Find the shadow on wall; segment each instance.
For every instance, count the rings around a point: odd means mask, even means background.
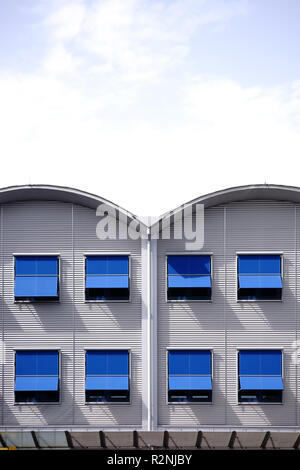
[[[2,425],[5,426],[33,426],[62,425],[73,425],[73,415],[72,394],[68,391],[64,390],[62,394],[62,404],[56,404],[46,405],[42,404],[32,405],[28,404],[24,405],[15,405],[11,402],[4,400],[3,405],[3,412],[4,417]],[[76,410],[76,413],[80,413],[80,424],[89,425],[88,421],[81,412]]]
[[[159,372],[159,393],[158,397],[159,413],[159,425],[179,425],[190,427],[222,425],[242,426],[296,426],[299,424],[298,419],[298,399],[295,389],[295,381],[296,381],[294,360],[292,355],[288,354],[284,355],[284,381],[283,404],[237,404],[237,377],[235,371],[233,376],[229,382],[227,377],[227,395],[225,392],[225,373],[224,356],[218,347],[220,352],[214,351],[213,397],[213,404],[167,404],[166,387],[167,389],[167,371],[165,366]],[[160,364],[166,364],[165,358],[160,358]]]
[[[84,310],[88,312],[88,317],[85,323],[86,328],[90,328],[87,325],[91,324],[91,329],[94,321],[99,320],[99,325],[102,324],[109,328],[117,327],[120,331],[129,332],[138,332],[141,328],[141,308],[142,302],[141,289],[139,285],[140,279],[140,275],[139,273],[138,278],[132,277],[130,281],[131,299],[129,302],[99,302],[101,303],[93,302],[84,303]],[[132,259],[132,272],[140,273],[141,269],[140,259]],[[81,315],[84,319],[84,315],[82,312]]]
[[[141,370],[140,365],[140,355],[132,353],[131,396],[131,403],[119,405],[115,404],[85,404],[85,377],[80,377],[82,384],[82,388],[78,392],[78,383],[79,377],[75,378],[75,384],[77,382],[75,401],[73,398],[73,370],[68,370],[68,366],[72,368],[72,359],[66,355],[63,356],[62,373],[62,382],[64,385],[61,391],[61,403],[48,405],[46,404],[36,404],[14,405],[14,390],[9,390],[9,399],[1,397],[0,422],[2,426],[27,426],[68,425],[97,426],[101,427],[110,426],[141,426],[142,401],[142,397],[137,385],[141,380],[139,376]]]
[[[133,351],[131,354],[131,370],[130,393],[131,400],[129,404],[85,404],[84,379],[82,382],[82,386],[81,390],[77,395],[75,411],[75,424],[78,425],[84,424],[81,422],[82,414],[87,419],[90,425],[102,427],[100,426],[141,426],[142,418],[142,396],[138,386],[141,382],[141,377],[139,376],[142,372],[141,367],[141,356]]]
[[[263,335],[267,332],[289,332],[294,336],[296,329],[296,320],[295,313],[300,311],[299,306],[300,302],[295,296],[294,290],[286,283],[284,283],[283,290],[283,301],[247,302],[239,302],[231,299],[236,299],[236,280],[230,289],[230,292],[227,285],[226,299],[224,296],[224,285],[220,286],[216,280],[213,283],[212,298],[212,302],[166,302],[166,280],[160,276],[158,283],[158,319],[161,323],[163,330],[163,335],[167,334],[166,328],[170,331],[170,324],[176,330],[177,321],[183,321],[182,315],[185,315],[184,321],[195,323],[200,328],[199,333],[204,331],[208,332],[215,331],[219,333],[225,330],[226,325],[227,332],[234,331],[238,331],[248,333],[262,334]],[[285,259],[285,271],[292,269],[291,262]],[[224,264],[217,267],[224,272]],[[193,334],[197,334],[197,330],[193,330]],[[163,314],[165,318],[161,317]]]

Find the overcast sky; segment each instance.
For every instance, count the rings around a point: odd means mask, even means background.
[[[97,194],[139,215],[158,215],[198,196],[223,188],[252,183],[274,183],[300,186],[300,0],[0,0],[0,153],[1,157],[0,186],[43,183],[74,187]]]

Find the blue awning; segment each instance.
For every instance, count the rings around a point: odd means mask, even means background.
[[[86,288],[128,288],[128,276],[124,275],[116,276],[109,275],[111,276],[87,276],[86,279]]]
[[[58,256],[17,256],[15,259],[15,270],[16,276],[23,275],[33,276],[44,275],[58,275]]]
[[[191,288],[195,287],[198,288],[200,287],[207,288],[211,287],[211,278],[210,276],[202,275],[198,276],[194,275],[193,276],[185,275],[169,275],[168,278],[168,287],[173,288],[177,288],[184,287]]]
[[[108,376],[106,377],[115,376],[128,376],[129,372],[129,354],[128,350],[90,350],[86,352],[86,372],[87,376]]]
[[[282,376],[282,350],[239,350],[239,376]]]
[[[86,376],[86,390],[129,390],[129,380],[128,376],[100,376],[102,377],[96,376]]]
[[[28,376],[17,376],[15,383],[15,391],[58,391],[58,376],[52,377]]]
[[[240,376],[240,389],[243,390],[284,390],[283,384],[282,377],[276,376]]]
[[[58,294],[58,280],[57,276],[16,276],[15,281],[15,297],[56,297]]]
[[[59,370],[59,358],[58,351],[52,350],[20,350],[16,352],[16,356],[15,360],[16,366],[16,375],[23,376],[58,376]]]
[[[280,275],[281,271],[281,259],[280,255],[260,255],[256,254],[250,255],[239,255],[238,260],[238,273],[247,275],[248,274],[257,274],[255,275],[263,274],[268,275],[276,274]]]
[[[168,255],[168,274],[191,275],[209,275],[211,271],[211,261],[210,256],[206,255]]]
[[[211,351],[207,350],[171,350],[168,352],[169,374],[171,376],[211,376]]]
[[[86,256],[86,275],[129,275],[129,259],[128,255],[124,256],[110,255],[105,255],[101,256]]]
[[[172,390],[212,390],[212,383],[211,376],[169,376],[169,389]]]
[[[280,275],[239,275],[239,288],[251,288],[253,289],[262,288],[268,289],[269,288],[282,288],[282,281]]]

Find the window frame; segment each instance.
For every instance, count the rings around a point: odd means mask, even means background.
[[[284,253],[277,251],[237,251],[236,254],[235,266],[236,276],[235,286],[236,298],[236,302],[238,303],[269,302],[283,302],[284,280]],[[238,278],[239,274],[238,269],[238,260],[239,256],[243,256],[244,255],[254,256],[257,255],[276,255],[280,256],[280,263],[281,268],[280,270],[282,285],[282,292],[281,299],[238,299]]]
[[[83,359],[84,361],[84,404],[93,406],[98,405],[102,406],[121,405],[127,405],[127,406],[132,404],[132,398],[131,385],[132,377],[131,375],[132,367],[131,363],[132,359],[132,349],[126,346],[113,348],[109,347],[92,347],[84,347],[84,355]],[[128,369],[129,391],[129,401],[123,402],[125,401],[119,402],[116,401],[112,402],[98,402],[86,401],[86,376],[87,378],[86,371],[86,353],[89,351],[124,351],[124,350],[128,352],[128,365],[129,371]]]
[[[131,256],[132,256],[130,252],[92,252],[90,253],[86,251],[83,255],[83,274],[84,272],[83,281],[83,291],[84,303],[129,303],[132,301],[131,296],[131,290],[132,292],[131,285]],[[91,300],[86,299],[85,288],[86,290],[86,261],[87,257],[96,257],[99,256],[128,256],[128,274],[129,294],[129,298],[125,300],[112,300],[114,299],[106,300],[101,300],[89,299]]]
[[[165,288],[165,302],[168,303],[211,303],[213,302],[213,289],[214,275],[213,256],[213,252],[198,252],[169,252],[165,253],[165,283],[166,281]],[[211,299],[185,300],[169,300],[168,297],[168,256],[210,256],[210,267],[211,271],[210,275],[212,287],[211,285]]]
[[[280,346],[269,347],[263,347],[243,346],[236,348],[236,404],[240,406],[261,406],[268,405],[266,406],[275,405],[285,405],[285,381],[284,358],[284,347]],[[275,350],[281,351],[281,359],[282,379],[284,386],[282,393],[282,402],[240,402],[239,399],[239,359],[239,351],[244,351],[246,350],[256,351],[260,350],[264,351]]]
[[[166,374],[165,381],[166,385],[165,389],[166,397],[166,405],[174,405],[178,406],[182,405],[187,406],[203,406],[203,405],[207,406],[214,405],[214,392],[213,394],[214,388],[214,349],[210,348],[200,347],[166,347]],[[189,402],[191,401],[181,402],[178,401],[174,402],[168,400],[169,384],[169,351],[190,351],[188,350],[195,351],[209,351],[211,355],[211,370],[212,392],[212,398],[210,402]]]
[[[19,304],[17,303],[40,304],[52,304],[61,302],[61,253],[13,253],[13,291],[14,303]],[[58,297],[53,300],[20,300],[16,299],[15,294],[15,289],[16,269],[15,264],[16,258],[21,257],[39,257],[37,256],[44,257],[57,257],[58,263]]]
[[[62,396],[62,354],[61,347],[41,347],[34,349],[31,347],[18,347],[13,349],[14,358],[14,363],[13,386],[13,406],[21,406],[26,405],[24,406],[49,405],[61,405],[62,403],[61,394]],[[19,351],[57,351],[58,355],[58,393],[59,397],[58,401],[54,402],[17,402],[15,399],[15,392],[16,370],[16,353]]]

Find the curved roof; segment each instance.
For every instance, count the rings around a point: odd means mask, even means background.
[[[120,212],[128,217],[129,222],[134,219],[144,227],[146,227],[145,223],[138,217],[115,204],[99,196],[87,192],[72,188],[52,185],[22,185],[20,186],[13,186],[0,189],[0,204],[5,203],[28,200],[48,200],[73,203],[78,204],[96,210],[99,204],[104,203]],[[203,205],[207,208],[228,203],[249,200],[279,200],[300,203],[300,188],[289,186],[270,184],[260,184],[256,185],[249,185],[229,188],[201,196],[178,207],[172,210],[172,215],[181,211],[185,208],[192,206],[198,203]],[[153,225],[154,226],[158,224],[160,220],[167,219],[171,216],[171,211],[162,215]]]
[[[117,217],[119,212],[127,216],[128,217],[128,221],[135,220],[142,225],[145,226],[141,220],[133,214],[113,203],[96,195],[72,188],[52,185],[23,185],[21,186],[13,186],[0,189],[0,204],[12,202],[23,201],[38,200],[67,202],[81,205],[95,210],[101,204],[106,204],[117,211]]]
[[[152,226],[156,226],[160,221],[169,219],[172,215],[177,213],[188,207],[192,207],[196,204],[203,204],[205,208],[221,205],[233,202],[239,202],[247,200],[274,200],[287,201],[296,203],[300,203],[300,188],[298,187],[272,184],[259,184],[255,185],[250,185],[234,187],[218,191],[201,196],[178,207],[173,210],[162,215]]]

